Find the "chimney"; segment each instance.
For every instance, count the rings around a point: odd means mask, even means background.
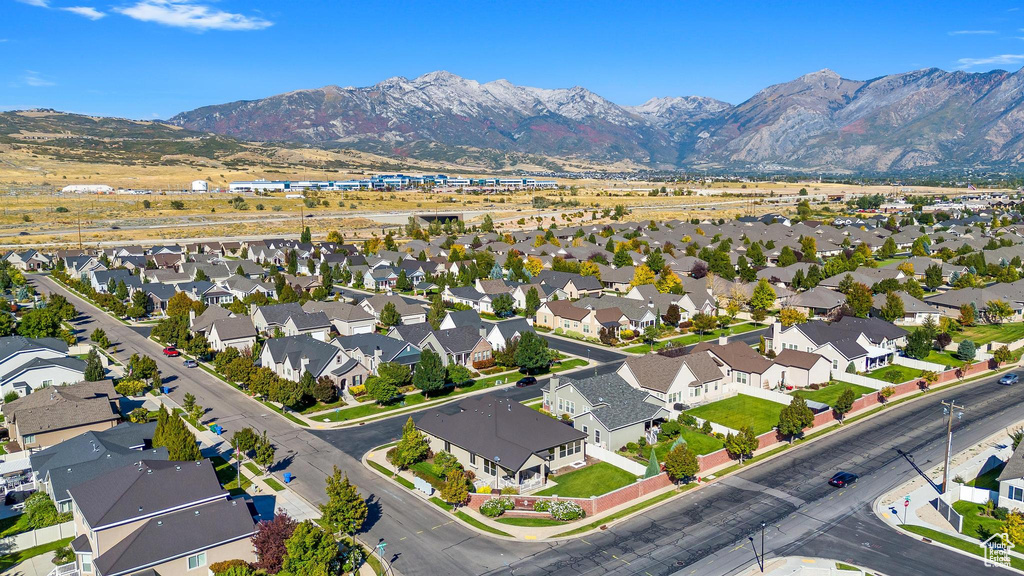
[[[555,390],[559,385],[559,378],[555,376],[551,376],[549,380],[550,390]]]
[[[653,308],[654,307],[653,298],[650,298],[647,305],[649,308]]]
[[[486,338],[488,331],[487,327],[485,325],[481,325],[479,328],[479,333],[482,338]]]
[[[376,346],[373,354],[374,358],[379,362],[382,356],[382,351],[380,347]]]
[[[302,356],[300,360],[300,364],[299,375],[304,374],[306,370],[309,363],[309,361],[308,357],[304,356]]]
[[[190,323],[195,320],[196,316],[195,311],[194,309],[190,308],[189,313]]]

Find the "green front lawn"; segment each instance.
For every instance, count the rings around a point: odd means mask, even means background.
[[[875,392],[874,389],[863,386],[846,383],[835,383],[818,390],[807,390],[807,389],[795,391],[793,395],[809,400],[823,403],[833,407],[840,395],[847,389],[852,389],[856,398]]]
[[[247,488],[251,486],[251,481],[243,473],[241,476],[241,485],[239,485],[238,479],[239,477],[235,462],[230,462],[219,456],[210,459],[214,466],[217,477],[224,489],[234,494],[244,492]]]
[[[573,358],[554,364],[550,369],[550,373],[557,373],[588,365],[586,359],[577,358]]]
[[[605,462],[599,462],[581,469],[549,476],[547,481],[556,483],[535,495],[557,495],[563,497],[587,498],[607,493],[636,482],[636,476],[626,471]]]
[[[904,525],[899,526],[907,531],[968,553],[979,557],[983,556],[983,548],[976,543],[972,542],[931,529],[915,525]],[[1018,570],[1024,570],[1024,559],[1010,555],[1011,566]]]
[[[716,451],[724,447],[724,442],[712,436],[706,435],[699,431],[684,426],[681,431],[681,435],[686,442],[690,450],[698,455],[705,455]],[[675,440],[671,439],[659,443],[655,445],[655,452],[657,460],[663,463]],[[646,463],[649,459],[650,448],[648,446],[643,452],[642,462]]]
[[[994,324],[980,325],[969,327],[965,327],[962,332],[953,334],[954,341],[960,341],[965,339],[969,339],[980,345],[995,341],[1005,343],[1009,343],[1024,338],[1024,323],[1005,323],[998,325]]]
[[[751,426],[755,434],[759,435],[771,430],[778,424],[781,411],[784,405],[771,401],[740,394],[736,396],[691,409],[686,413],[703,420],[707,420],[737,430],[745,426]]]
[[[933,350],[929,354],[924,360],[925,361],[955,368],[962,366],[967,363],[953,356],[952,353],[945,351],[940,352]]]
[[[886,366],[865,374],[868,377],[896,384],[919,378],[923,374],[922,370],[894,364]]]
[[[958,501],[953,504],[954,510],[963,516],[962,534],[976,538],[981,541],[987,540],[992,535],[1003,531],[1003,522],[991,517],[983,515],[984,507],[980,504],[964,501]]]
[[[979,475],[974,479],[968,482],[966,485],[975,487],[981,489],[986,489],[995,491],[999,491],[999,484],[997,480],[998,477],[1002,472],[1005,466],[1005,462]]]

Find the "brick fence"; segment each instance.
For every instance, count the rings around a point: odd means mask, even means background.
[[[563,498],[555,496],[529,496],[507,495],[514,500],[515,510],[532,511],[535,503],[539,501],[548,500],[568,501],[578,504],[588,516],[596,515],[620,505],[642,497],[672,485],[672,482],[664,472],[656,476],[642,480],[603,495],[590,498]],[[482,503],[493,498],[501,497],[501,494],[484,494],[472,493],[468,503],[468,507],[478,510]]]
[[[940,373],[936,385],[970,377],[998,367],[994,361],[988,360],[958,369],[953,369]],[[701,473],[729,463],[733,460],[725,449],[697,457]],[[869,393],[856,400],[853,404],[849,414],[854,414],[881,404],[881,399],[877,393]],[[893,386],[894,390],[893,399],[922,389],[924,384],[922,380],[916,379]],[[758,437],[758,450],[766,448],[787,440],[774,430],[763,434]],[[807,431],[812,432],[823,426],[831,424],[837,420],[834,411],[828,410],[815,415],[814,423]]]

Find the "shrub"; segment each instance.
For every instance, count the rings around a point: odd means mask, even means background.
[[[4,403],[9,403],[16,400],[21,396],[15,391],[10,391],[4,395],[3,399]]]
[[[677,437],[681,432],[681,428],[680,424],[674,421],[667,421],[661,425],[661,429],[659,433],[659,440],[664,440]]]
[[[366,394],[366,389],[365,385],[357,385],[349,387],[349,392],[354,396],[360,396]]]
[[[148,386],[144,381],[135,379],[126,379],[119,382],[115,387],[116,392],[124,396],[138,396],[142,394]]]
[[[634,331],[627,329],[619,331],[619,336],[621,340],[629,340],[634,339],[635,335]]]
[[[548,510],[552,518],[561,521],[570,521],[579,519],[585,517],[585,512],[579,505],[574,502],[568,501],[556,501],[551,503]]]
[[[697,422],[696,418],[688,414],[682,413],[677,417],[677,420],[681,425],[693,428],[697,428]]]
[[[1007,516],[1009,512],[1006,507],[997,507],[992,510],[992,517],[1000,521],[1005,521]]]
[[[502,515],[506,510],[510,510],[514,508],[514,504],[511,498],[503,497],[488,499],[480,507],[479,512],[488,517],[494,518]]]
[[[632,453],[636,453],[639,449],[638,445],[634,442],[628,442],[625,446],[625,451]]]
[[[476,489],[476,493],[481,494],[489,494],[493,491],[490,485],[485,485]]]
[[[481,370],[489,368],[494,367],[496,363],[494,358],[492,357],[482,360],[478,361],[474,361],[472,364],[473,368],[477,370]]]
[[[550,510],[551,500],[539,500],[535,502],[533,509],[537,512],[547,512]]]
[[[517,487],[507,486],[501,489],[501,495],[517,495],[520,493]]]
[[[236,567],[249,567],[248,563],[240,559],[234,559],[230,560],[218,562],[209,565],[209,570],[217,575],[226,572],[230,569]]]

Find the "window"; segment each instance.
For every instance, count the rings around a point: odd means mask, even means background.
[[[42,382],[42,386],[43,388],[47,387],[52,386],[53,382],[53,380],[43,380]]]
[[[35,435],[33,434],[29,434],[31,435],[27,435],[23,436],[23,442],[26,444],[34,444],[35,442]]]
[[[838,362],[837,360],[833,360],[832,363],[832,369],[834,370],[838,370]]]
[[[1010,499],[1020,501],[1024,501],[1024,489],[1010,485],[1009,488],[1008,495]]]
[[[484,459],[484,472],[489,475],[496,476],[496,467],[495,463],[489,460]]]
[[[450,453],[451,453],[451,445],[449,441],[445,441],[444,444],[444,451]]]
[[[206,565],[206,552],[201,552],[201,553],[188,557],[188,570],[193,570],[202,567]]]
[[[558,411],[560,412],[564,410],[563,398],[559,398],[558,403]]]
[[[601,440],[600,434],[600,430],[599,429],[595,429],[595,443],[600,444]]]
[[[735,378],[736,383],[747,384],[748,382],[748,373],[738,372],[739,371],[734,372]]]
[[[82,572],[92,572],[91,555],[90,553],[84,553],[79,555],[80,563]]]
[[[469,457],[469,461],[470,465],[475,467],[476,465],[476,457],[475,453],[470,453]]]
[[[585,425],[582,426],[582,430],[586,435],[588,432],[588,427]]]
[[[575,405],[574,401],[566,401],[566,410],[569,414],[574,415],[575,415]]]

